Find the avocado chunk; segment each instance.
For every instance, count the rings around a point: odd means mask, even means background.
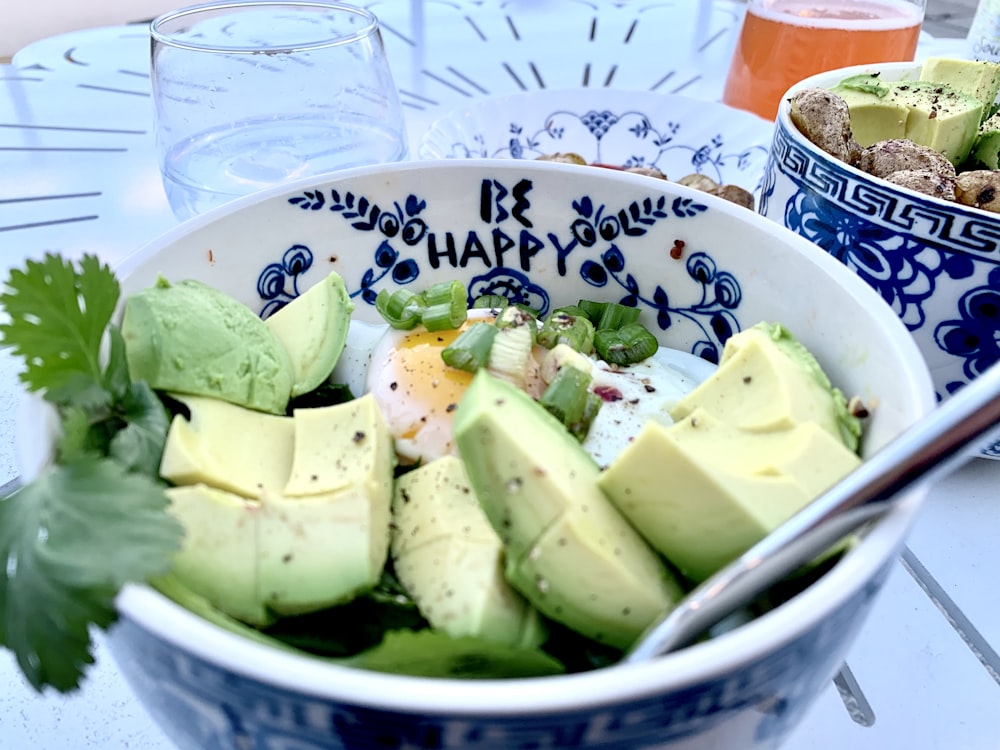
[[[885,82],[886,91],[874,84],[863,85],[852,76],[831,89],[848,104],[852,134],[857,142],[864,148],[880,141],[892,139],[907,139],[936,150],[944,155],[956,166],[966,159],[971,149],[985,110],[983,103],[978,99],[943,84],[925,81]]]
[[[967,158],[977,133],[985,111],[984,103],[943,84],[917,81],[909,83],[897,83],[891,95],[909,107],[905,137],[917,143],[931,148],[941,153],[957,166]]]
[[[193,485],[167,488],[166,493],[170,501],[170,511],[184,526],[185,534],[181,548],[172,559],[172,573],[178,581],[225,613],[243,622],[258,626],[268,625],[274,618],[264,605],[259,594],[257,549],[259,503],[230,492],[200,484]]]
[[[173,572],[179,582],[230,616],[255,625],[268,624],[274,613],[301,614],[348,600],[377,583],[388,555],[389,522],[394,458],[392,440],[371,395],[335,406],[295,410],[291,418],[280,418],[229,404],[214,406],[201,399],[187,399],[193,416],[191,425],[182,417],[175,418],[166,442],[174,441],[176,458],[165,450],[166,463],[180,468],[171,481],[193,483],[170,488],[171,511],[185,527],[185,542],[173,561]],[[211,439],[241,429],[281,458],[264,467],[269,459],[250,454],[245,461],[238,460],[239,437],[233,450],[220,449]]]
[[[929,57],[924,62],[920,75],[920,80],[948,85],[952,88],[976,99],[983,104],[985,113],[989,111],[1000,89],[1000,64],[991,61],[973,60],[939,57]]]
[[[456,410],[453,430],[471,485],[489,521],[505,546],[507,579],[543,614],[595,640],[624,650],[659,616],[672,607],[682,594],[680,586],[644,540],[613,507],[596,484],[600,469],[571,434],[527,394],[482,370],[476,374]]]
[[[159,469],[160,476],[173,484],[188,485],[201,483],[250,498],[258,498],[264,490],[273,493],[282,491],[290,475],[294,442],[294,421],[292,417],[280,416],[255,411],[213,398],[170,394],[187,408],[188,416],[177,414],[171,422]]]
[[[848,107],[852,135],[861,147],[865,147],[882,140],[905,138],[907,121],[909,114],[908,106],[889,96],[892,89],[877,76],[862,75],[849,77],[830,90],[842,98]]]
[[[1000,114],[994,114],[986,119],[981,126],[970,156],[970,162],[973,167],[994,170],[1000,168]]]
[[[611,500],[652,545],[690,579],[700,582],[730,562],[860,464],[860,458],[839,440],[814,422],[796,423],[779,431],[749,432],[730,425],[702,409],[695,409],[685,418],[670,426],[651,421],[600,477],[598,484]]]
[[[413,597],[420,612],[434,628],[454,637],[470,636],[515,646],[536,647],[544,640],[546,632],[538,613],[504,578],[504,552],[500,538],[489,523],[470,486],[461,460],[454,456],[445,456],[406,473],[396,480],[392,509],[391,551],[395,572],[406,589]]]
[[[727,339],[717,370],[670,409],[670,416],[677,422],[688,416],[698,407],[742,430],[761,432],[785,430],[805,422],[815,421],[854,453],[858,450],[861,432],[861,422],[848,411],[846,398],[841,391],[833,386],[813,355],[783,325],[761,323]]]
[[[314,390],[329,377],[344,349],[354,305],[347,291],[342,277],[332,270],[326,277],[265,320],[266,326],[275,334],[290,356],[295,373],[290,396],[295,397]]]
[[[281,496],[264,500],[261,516],[262,530],[259,553],[261,594],[268,607],[283,614],[295,614],[314,610],[345,601],[377,584],[388,556],[390,515],[395,457],[391,435],[371,394],[348,402],[328,407],[294,410],[294,451],[290,476]]]
[[[134,380],[145,380],[153,389],[212,397],[261,411],[284,414],[295,375],[289,355],[278,339],[249,308],[222,292],[200,282],[188,280],[172,284],[161,277],[156,284],[132,295],[126,300],[121,327],[130,375]]]

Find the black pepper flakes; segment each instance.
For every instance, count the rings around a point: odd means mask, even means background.
[[[356,445],[364,440],[366,436],[365,432],[361,430],[356,430],[352,436],[352,440]]]

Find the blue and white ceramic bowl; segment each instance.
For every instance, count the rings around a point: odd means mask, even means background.
[[[802,235],[853,270],[893,308],[916,341],[930,369],[939,400],[949,396],[1000,359],[1000,215],[913,192],[867,174],[830,156],[808,141],[790,120],[787,103],[779,110],[758,209],[764,215]],[[810,87],[830,88],[851,74],[877,71],[885,81],[918,79],[921,65],[912,63],[891,63],[842,69],[804,79],[787,93]],[[1000,459],[1000,443],[985,447],[981,455]]]
[[[673,184],[621,172],[541,162],[475,160],[412,163],[364,168],[269,190],[192,219],[128,258],[118,270],[125,294],[148,286],[161,274],[172,280],[195,278],[222,288],[260,312],[300,294],[335,268],[345,279],[361,319],[378,321],[371,303],[377,291],[459,278],[475,293],[495,292],[546,310],[584,297],[634,304],[663,343],[714,360],[728,336],[763,319],[787,323],[845,391],[877,404],[863,445],[869,455],[933,407],[934,399],[928,372],[899,318],[856,275],[800,237],[751,211]],[[547,678],[477,681],[418,678],[363,671],[272,648],[225,631],[178,606],[147,586],[129,586],[118,599],[121,620],[108,637],[111,648],[132,689],[171,738],[184,750],[376,750],[412,748],[447,750],[539,750],[543,748],[773,749],[779,746],[834,675],[900,550],[924,494],[915,490],[816,584],[753,622],[654,662]],[[26,419],[19,428],[26,445],[39,420]]]
[[[753,192],[759,187],[774,125],[747,112],[685,96],[604,88],[582,88],[566,90],[544,90],[477,100],[464,107],[450,111],[435,122],[422,137],[417,150],[419,158],[499,158],[532,159],[559,152],[576,152],[588,162],[620,167],[656,167],[673,180],[695,173],[704,174],[720,184],[734,184]]]

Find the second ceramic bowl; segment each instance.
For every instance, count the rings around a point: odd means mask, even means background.
[[[759,187],[774,125],[747,112],[685,96],[602,88],[583,88],[554,91],[548,90],[484,99],[445,114],[429,128],[419,143],[417,156],[422,159],[510,158],[532,159],[559,152],[575,152],[588,162],[620,167],[657,167],[672,181],[693,173],[704,174],[721,184],[734,184],[754,192]]]

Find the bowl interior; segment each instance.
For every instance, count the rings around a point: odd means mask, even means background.
[[[642,319],[664,344],[713,360],[730,334],[764,320],[783,322],[817,356],[835,384],[877,406],[863,446],[868,456],[934,406],[928,371],[896,315],[855,275],[802,238],[752,212],[677,185],[636,175],[550,163],[473,160],[403,164],[353,170],[253,195],[189,221],[129,257],[118,269],[126,294],[152,284],[160,274],[171,280],[194,278],[219,287],[260,312],[295,297],[335,268],[344,278],[360,320],[380,321],[371,304],[378,289],[422,288],[437,280],[462,279],[472,295],[496,292],[544,311],[584,298],[638,305]],[[731,668],[800,634],[858,592],[893,560],[923,494],[916,492],[815,586],[757,621],[670,657],[675,669],[644,664],[566,678],[567,689],[519,692],[510,684],[440,685],[425,696],[385,689],[400,679],[305,661],[214,630],[148,589],[132,589],[120,601],[127,616],[163,638],[230,668],[293,687],[291,674],[310,692],[411,710],[419,706],[464,712],[494,710],[501,699],[505,711],[537,711],[551,705],[610,700],[609,686],[622,693],[657,690]]]

